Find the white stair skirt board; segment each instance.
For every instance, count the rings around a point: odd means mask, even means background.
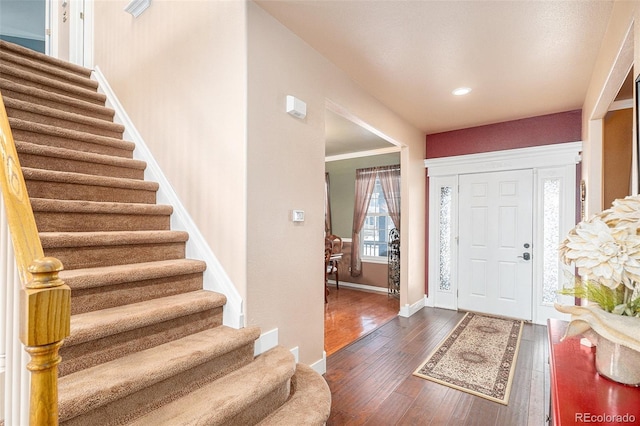
[[[215,291],[224,294],[227,298],[223,313],[223,324],[235,328],[244,328],[243,301],[234,285],[182,203],[152,155],[148,147],[128,116],[97,65],[91,75],[99,84],[99,92],[105,94],[107,98],[107,106],[115,110],[114,122],[124,125],[125,129],[123,139],[135,143],[134,158],[146,162],[145,179],[156,182],[160,185],[157,195],[157,204],[171,204],[174,209],[171,219],[171,229],[185,231],[189,233],[186,249],[186,257],[206,261],[207,267],[203,274],[203,284],[205,290]]]
[[[259,338],[255,341],[254,348],[254,356],[257,356],[273,348],[278,345],[278,341],[279,337],[277,328],[271,330],[261,334]]]

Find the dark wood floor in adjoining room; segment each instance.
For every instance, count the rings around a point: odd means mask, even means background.
[[[438,343],[452,330],[464,314],[460,312],[431,308],[424,308],[409,318],[397,317],[363,338],[327,357],[326,379],[332,392],[332,413],[326,425],[372,425],[376,426],[397,425],[447,425],[544,426],[547,414],[549,381],[548,377],[546,327],[525,323],[508,407],[503,405],[411,375],[427,357]]]

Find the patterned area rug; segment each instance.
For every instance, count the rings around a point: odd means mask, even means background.
[[[515,369],[523,324],[523,321],[497,318],[471,313],[467,313],[445,340],[441,342],[421,366],[415,371],[414,375],[506,405],[508,404],[510,390]]]

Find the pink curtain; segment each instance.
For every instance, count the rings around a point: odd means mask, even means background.
[[[377,176],[381,184],[385,199],[388,208],[389,214],[394,224],[396,229],[400,230],[400,210],[401,202],[400,195],[401,191],[400,182],[400,168],[398,164],[393,166],[383,167],[379,168]]]
[[[355,196],[351,252],[351,276],[355,277],[361,275],[362,271],[359,240],[360,240],[360,230],[362,229],[367,213],[372,192],[374,188],[377,171],[377,168],[356,169]]]

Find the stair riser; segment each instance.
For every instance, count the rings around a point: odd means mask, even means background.
[[[151,215],[147,214],[143,215],[127,214],[114,214],[63,212],[48,212],[36,211],[35,214],[37,229],[41,232],[76,232],[117,231],[162,230],[170,230],[170,215]]]
[[[68,270],[75,269],[128,264],[135,260],[135,262],[146,262],[184,258],[185,254],[185,243],[165,243],[163,244],[143,244],[118,246],[74,247],[53,247],[44,249],[46,256],[52,256],[58,258]]]
[[[156,201],[156,191],[150,191],[139,189],[120,188],[100,186],[73,184],[73,183],[27,180],[26,184],[29,196],[33,198],[44,198],[64,200],[76,200],[97,201],[154,204]]]
[[[233,426],[255,425],[286,402],[290,395],[291,390],[290,385],[290,380],[287,380],[271,392],[252,404],[240,410],[238,414],[230,419],[225,419],[221,424]]]
[[[18,72],[15,70],[10,70],[10,72],[4,72],[3,67],[0,65],[0,76],[5,79],[27,86],[32,87],[66,96],[101,106],[105,105],[105,99],[104,95],[95,92],[97,91],[78,87],[49,85],[46,82],[30,80],[23,72],[17,75],[13,75]]]
[[[200,387],[204,384],[211,382],[249,363],[253,358],[254,349],[253,342],[240,348],[222,355],[210,361],[158,383],[136,393],[98,408],[83,415],[67,420],[65,407],[60,407],[60,426],[76,426],[97,425],[106,426],[127,424],[126,422],[151,411],[156,407],[178,398]],[[216,407],[211,407],[211,410],[216,410]]]
[[[77,75],[48,64],[42,63],[45,67],[38,67],[42,62],[28,59],[29,63],[19,55],[10,52],[0,51],[0,62],[24,74],[35,75],[55,81],[70,84],[90,90],[96,90],[96,82],[92,80],[87,76],[83,77]],[[47,71],[53,67],[52,73]]]
[[[202,273],[165,277],[157,279],[138,281],[114,285],[105,285],[93,288],[79,289],[74,288],[72,283],[68,282],[72,289],[71,315],[72,315],[136,303],[156,298],[165,297],[202,289],[203,283]]]
[[[154,347],[222,324],[222,307],[219,307],[159,323],[151,326],[143,327],[126,332],[70,346],[63,345],[60,351],[62,361],[59,367],[59,376],[62,377],[71,373],[119,358],[126,355]]]
[[[33,102],[39,105],[61,110],[82,115],[86,117],[90,117],[107,121],[113,121],[114,113],[106,108],[102,111],[84,108],[71,104],[56,101],[51,99],[39,98],[34,99],[32,95],[15,91],[5,88],[0,83],[0,90],[2,91],[3,97],[10,98],[27,102]]]
[[[95,125],[78,122],[74,121],[71,116],[67,119],[38,114],[34,112],[17,109],[7,106],[7,114],[14,118],[21,119],[26,121],[60,127],[66,129],[84,132],[96,135],[114,138],[118,139],[122,138],[123,132],[118,130],[112,130],[111,126],[99,127]]]
[[[79,173],[100,176],[123,178],[142,180],[144,179],[144,170],[135,168],[121,167],[113,165],[88,162],[81,161],[64,158],[52,157],[22,152],[18,149],[21,166],[25,167],[48,170]]]

